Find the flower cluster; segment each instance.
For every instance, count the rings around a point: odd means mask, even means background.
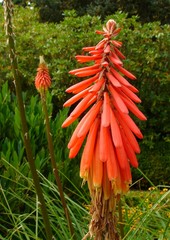
[[[51,77],[50,77],[48,68],[45,62],[43,57],[41,55],[40,57],[40,62],[39,66],[37,70],[37,74],[35,80],[35,85],[36,89],[40,92],[45,92],[50,87],[51,83]]]
[[[76,56],[77,61],[81,63],[85,63],[93,61],[93,65],[84,67],[70,71],[69,73],[81,78],[90,77],[68,88],[66,92],[75,94],[74,96],[64,103],[64,107],[70,107],[73,103],[79,102],[75,108],[64,122],[62,127],[67,127],[73,122],[84,112],[86,112],[84,116],[78,124],[68,144],[70,158],[74,158],[79,151],[84,141],[86,140],[81,159],[80,170],[80,177],[87,180],[92,199],[93,205],[92,215],[93,216],[90,228],[90,235],[95,235],[96,239],[100,239],[98,234],[100,228],[103,234],[103,223],[101,222],[102,214],[114,211],[116,198],[128,191],[131,180],[131,176],[130,165],[138,168],[138,162],[136,157],[136,153],[140,153],[140,148],[136,138],[143,139],[142,133],[129,114],[132,113],[141,120],[146,120],[146,118],[136,105],[135,103],[140,103],[141,101],[137,95],[138,91],[127,79],[136,80],[135,76],[124,68],[122,61],[125,57],[119,49],[123,43],[114,39],[120,31],[120,28],[117,28],[115,20],[109,20],[102,31],[96,31],[97,34],[101,34],[104,38],[95,46],[89,47],[84,47],[83,50],[86,54]],[[108,230],[110,238],[107,239],[116,239],[116,233],[112,233]],[[96,218],[96,213],[101,216]]]

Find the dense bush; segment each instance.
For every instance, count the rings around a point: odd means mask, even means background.
[[[102,25],[101,20],[97,17],[85,16],[81,17],[77,17],[74,11],[65,12],[65,16],[64,21],[59,24],[49,23],[38,23],[38,14],[36,10],[28,8],[24,9],[20,7],[15,9],[14,15],[14,19],[16,38],[16,46],[19,63],[19,67],[23,88],[26,93],[25,99],[27,103],[33,100],[35,108],[39,107],[39,112],[41,107],[36,105],[37,99],[33,81],[38,63],[39,55],[44,55],[49,67],[53,82],[52,90],[53,100],[53,111],[58,112],[62,107],[63,102],[69,97],[65,93],[65,89],[72,84],[79,80],[74,77],[68,75],[68,71],[81,65],[76,63],[74,55],[81,53],[84,46],[91,46],[97,43],[101,36],[95,34],[95,29],[101,29]],[[139,93],[140,97],[143,101],[140,107],[147,116],[149,120],[144,123],[138,122],[143,132],[145,137],[142,142],[143,152],[140,156],[141,161],[141,165],[146,166],[145,161],[152,159],[157,162],[162,161],[162,152],[155,151],[156,156],[153,159],[153,153],[159,143],[160,149],[164,149],[168,148],[169,140],[168,135],[170,131],[169,118],[169,93],[170,89],[169,78],[169,65],[170,30],[169,24],[162,26],[157,22],[142,25],[136,17],[127,18],[126,14],[121,13],[117,13],[107,18],[114,18],[123,29],[119,37],[123,44],[122,52],[128,57],[124,62],[126,68],[132,72],[137,76],[137,80],[132,83],[139,88]],[[16,120],[14,125],[18,124],[17,109],[11,104],[12,98],[16,97],[12,94],[7,104],[8,108],[1,110],[1,125],[3,126],[1,136],[3,143],[3,153],[9,149],[18,149],[18,145],[20,137],[12,125],[15,118]],[[3,9],[0,7],[0,57],[0,87],[7,81],[11,91],[14,92],[14,88],[10,65],[3,26]],[[42,149],[44,146],[44,134],[42,130],[42,123],[36,123],[37,130],[32,130],[34,138],[32,140],[35,152],[37,152],[41,159],[46,159],[47,157]],[[40,116],[31,116],[35,109],[31,109],[29,113],[32,118],[30,125],[40,120]],[[165,152],[166,165],[170,161]],[[18,140],[11,140],[15,137],[10,133],[15,133]],[[52,127],[56,130],[56,124],[55,120]],[[64,143],[60,145],[66,147],[66,136]],[[39,135],[41,132],[41,141],[39,141]],[[67,139],[71,134],[66,133]],[[9,132],[9,128],[14,129]],[[54,120],[56,114],[53,114]],[[9,116],[13,117],[11,121]],[[18,155],[18,151],[14,155]],[[23,159],[21,154],[20,159]]]
[[[138,157],[139,161],[139,166],[142,171],[150,180],[155,186],[162,185],[166,185],[168,186],[170,182],[169,171],[170,173],[170,144],[162,141],[157,141],[155,145],[152,149],[141,144],[141,153]],[[137,182],[136,183],[133,187],[133,188],[142,189],[147,189],[149,188],[151,184],[148,180],[144,178],[142,173],[137,169],[132,169],[133,182]],[[138,180],[141,179],[140,181]]]
[[[19,68],[23,85],[23,89],[35,93],[33,82],[39,60],[39,55],[44,55],[49,67],[53,80],[53,89],[55,89],[56,100],[57,106],[61,108],[63,103],[66,98],[65,88],[77,80],[68,75],[69,70],[76,67],[75,55],[81,52],[81,48],[85,45],[93,45],[96,40],[94,33],[97,26],[101,26],[99,18],[87,16],[81,17],[77,17],[74,11],[66,13],[64,22],[57,25],[53,23],[48,24],[46,23],[43,24],[38,22],[38,15],[36,10],[17,8],[16,7],[14,23],[16,27],[15,31],[17,38],[16,50],[19,57]],[[0,46],[0,51],[2,58],[0,58],[0,84],[5,81],[9,81],[13,85],[11,81],[12,79],[12,74],[10,70],[10,63],[8,57],[8,52],[6,46],[6,42],[3,27],[3,9],[0,8],[2,14],[0,14],[1,22],[0,42],[2,43]]]
[[[48,21],[49,22],[60,22],[63,18],[63,14],[64,10],[68,10],[75,9],[78,15],[80,16],[88,14],[92,16],[100,16],[103,21],[107,16],[116,12],[114,11],[122,11],[128,13],[128,17],[132,17],[134,15],[138,15],[141,22],[144,23],[154,21],[159,21],[163,24],[170,23],[170,14],[169,7],[170,9],[170,4],[169,0],[142,0],[144,1],[138,0],[108,0],[86,0],[82,1],[74,0],[69,1],[65,0],[33,0],[29,2],[35,3],[35,6],[39,8],[40,21],[44,22]],[[27,5],[27,0],[14,0],[14,4],[19,4],[23,6]]]
[[[29,165],[27,161],[22,139],[19,111],[18,112],[16,97],[13,93],[11,93],[8,87],[7,81],[1,88],[0,97],[0,124],[1,128],[0,141],[0,174],[7,178],[12,179],[18,179],[18,173],[14,168],[9,169],[9,164],[10,164],[20,171],[26,177],[30,177]],[[45,135],[44,116],[43,118],[42,107],[39,95],[31,96],[28,102],[27,92],[23,94],[29,130],[30,139],[34,157],[37,169],[41,171],[42,174],[48,178],[53,181],[54,177],[50,163],[49,154],[47,150],[47,140]],[[63,112],[58,114],[51,122],[52,133],[54,136],[55,155],[59,168],[62,173],[63,184],[69,186],[69,183],[64,176],[65,175],[80,187],[81,183],[76,180],[79,178],[79,166],[75,160],[74,168],[69,168],[72,163],[68,158],[68,151],[66,147],[68,141],[70,137],[72,131],[72,127],[64,131],[61,127],[62,122],[63,122],[67,115],[67,111],[65,108]],[[48,109],[50,115],[52,111],[51,97],[48,93]],[[5,181],[1,181],[2,186],[7,187],[12,182],[7,180]]]
[[[144,1],[138,0],[118,0],[114,1],[110,0],[96,0],[94,1],[90,1],[90,2],[84,10],[84,14],[89,14],[92,16],[100,16],[102,20],[103,19],[107,16],[111,14],[115,13],[115,11],[120,11],[125,12],[129,15],[127,16],[130,17],[137,15],[139,16],[139,20],[143,23],[156,21],[160,21],[162,24],[169,23],[170,23],[170,19],[169,12],[170,3],[169,0],[142,0]],[[79,9],[78,12],[79,14]]]

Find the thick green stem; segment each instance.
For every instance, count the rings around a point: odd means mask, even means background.
[[[11,61],[11,65],[13,73],[14,80],[16,92],[21,121],[23,137],[25,147],[28,161],[30,166],[30,168],[32,175],[36,191],[40,204],[43,219],[47,237],[48,240],[52,240],[52,232],[48,215],[46,207],[44,198],[40,184],[39,177],[37,173],[33,156],[29,137],[27,124],[25,112],[22,95],[21,86],[18,69],[18,65],[15,50],[14,36],[13,32],[12,21],[12,12],[13,10],[12,5],[12,1],[10,0],[5,0],[4,3],[4,11],[6,28],[7,42],[7,43],[9,47],[9,56]]]
[[[43,109],[45,117],[46,133],[48,142],[48,146],[51,160],[51,163],[58,188],[61,200],[65,214],[70,232],[71,234],[71,239],[75,239],[75,236],[73,227],[70,216],[67,206],[63,191],[63,190],[60,178],[57,166],[55,159],[53,142],[52,138],[52,134],[51,132],[49,119],[46,102],[46,95],[44,91],[41,91],[41,97]]]

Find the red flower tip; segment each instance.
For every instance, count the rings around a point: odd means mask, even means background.
[[[51,77],[50,77],[48,68],[44,60],[43,56],[40,56],[40,62],[37,70],[37,74],[35,78],[35,86],[36,88],[39,92],[48,90],[49,86],[50,88],[51,82]]]

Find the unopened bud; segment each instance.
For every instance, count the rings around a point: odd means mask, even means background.
[[[50,77],[48,68],[44,60],[43,56],[40,56],[40,61],[39,66],[37,70],[37,74],[35,78],[35,86],[37,90],[41,92],[42,91],[47,91],[51,84],[51,77]]]
[[[111,33],[114,31],[114,30],[116,26],[116,22],[112,19],[111,19],[106,23],[106,27],[110,34]]]

